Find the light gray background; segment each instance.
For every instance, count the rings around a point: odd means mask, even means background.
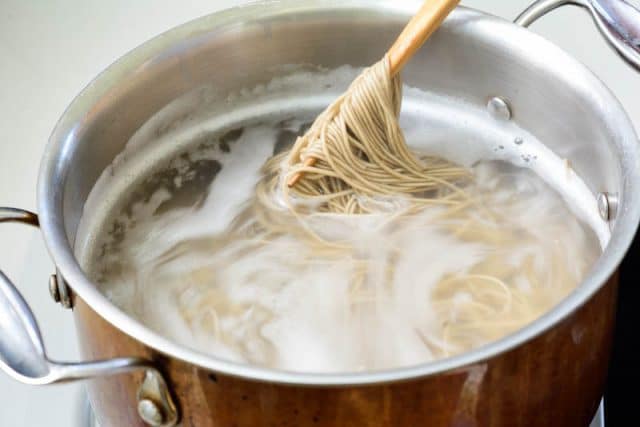
[[[151,0],[1,0],[0,5],[0,153],[0,204],[35,210],[35,190],[39,159],[51,130],[69,102],[94,76],[116,59],[139,44],[165,30],[202,15],[242,2],[238,0],[191,0],[187,1]],[[60,360],[71,360],[78,356],[75,335],[70,313],[53,304],[47,292],[47,279],[53,268],[38,232],[24,227],[3,225],[0,231],[0,268],[17,283],[38,317],[50,355]],[[559,45],[590,67],[618,96],[636,124],[640,129],[640,76],[625,65],[609,50],[586,14],[574,8],[564,8],[534,25],[533,29]],[[0,373],[0,426],[72,426],[81,389],[78,385],[68,385],[34,388],[15,383]],[[513,20],[532,0],[465,0],[461,3]],[[638,7],[640,0],[631,0]]]

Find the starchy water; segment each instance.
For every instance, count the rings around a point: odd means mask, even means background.
[[[79,243],[85,254],[85,267],[114,303],[152,329],[181,344],[224,359],[292,371],[315,372],[350,372],[410,366],[465,352],[501,338],[535,320],[578,287],[608,239],[607,226],[598,219],[592,195],[578,176],[540,142],[514,125],[489,126],[472,110],[460,113],[466,127],[479,129],[474,142],[470,132],[447,133],[445,108],[424,107],[443,100],[415,89],[408,89],[402,120],[409,146],[418,151],[441,155],[468,167],[474,179],[463,188],[471,199],[456,210],[438,203],[407,214],[403,197],[379,199],[373,215],[313,215],[303,226],[291,215],[287,230],[268,231],[261,225],[255,205],[255,185],[262,179],[261,168],[266,160],[292,143],[313,117],[313,113],[280,108],[230,129],[196,132],[200,141],[175,154],[144,180],[96,231],[88,218],[83,219],[87,239]],[[109,196],[111,178],[125,173],[135,154],[120,160],[100,178],[88,207],[95,212]],[[257,98],[302,82],[297,76],[242,95]],[[348,79],[343,70],[317,75],[313,84],[335,84]],[[179,139],[180,131],[162,137]],[[470,147],[459,151],[461,140]],[[141,144],[130,145],[140,152]]]

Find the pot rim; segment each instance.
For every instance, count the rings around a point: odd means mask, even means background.
[[[400,381],[451,371],[479,363],[508,351],[536,337],[567,317],[593,296],[615,271],[633,240],[640,216],[640,159],[637,136],[630,121],[621,105],[605,85],[584,66],[551,42],[506,20],[461,6],[447,19],[445,26],[464,22],[480,29],[487,38],[507,37],[530,46],[532,52],[542,49],[553,54],[554,60],[561,62],[567,73],[578,75],[593,91],[594,98],[607,104],[611,120],[609,124],[621,138],[615,142],[620,153],[623,175],[619,209],[610,242],[588,276],[577,289],[544,315],[511,335],[459,355],[414,366],[363,373],[302,373],[277,370],[222,360],[178,344],[153,331],[129,316],[108,300],[86,276],[77,262],[65,232],[63,212],[63,184],[71,164],[68,149],[76,127],[96,101],[106,93],[112,85],[175,43],[236,22],[286,13],[315,12],[359,8],[374,10],[387,10],[393,14],[410,16],[422,2],[415,0],[385,2],[378,0],[272,0],[239,6],[196,19],[157,36],[129,52],[97,76],[72,102],[59,120],[50,137],[41,163],[37,191],[38,207],[41,229],[48,251],[58,269],[77,295],[98,314],[121,331],[149,347],[176,359],[212,371],[253,380],[276,383],[315,386],[347,386]],[[531,62],[543,64],[543,60],[531,54]]]

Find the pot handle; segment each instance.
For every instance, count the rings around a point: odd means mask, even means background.
[[[546,14],[561,6],[568,5],[579,6],[589,11],[601,33],[607,41],[625,61],[640,72],[640,10],[624,0],[538,0],[516,18],[515,23],[522,26],[527,27]]]
[[[16,380],[26,384],[41,385],[66,382],[144,370],[145,376],[137,394],[137,406],[140,417],[148,424],[154,427],[172,427],[178,423],[178,412],[163,376],[154,366],[150,360],[139,358],[119,358],[89,362],[59,362],[48,359],[38,324],[30,308],[18,290],[0,269],[0,369]],[[0,207],[0,222],[19,222],[38,227],[38,216],[31,212],[17,209]]]

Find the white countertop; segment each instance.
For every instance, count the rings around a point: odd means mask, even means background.
[[[39,160],[50,132],[61,114],[73,98],[94,76],[120,56],[146,40],[170,28],[199,16],[242,2],[238,0],[192,0],[185,2],[162,0],[111,0],[107,2],[95,0],[3,0],[0,4],[0,127],[4,134],[0,143],[0,205],[18,207],[35,210],[35,190]],[[70,314],[52,302],[48,294],[47,279],[54,270],[38,232],[16,225],[2,225],[0,232],[0,268],[15,281],[36,314],[50,355],[57,360],[72,360],[77,357],[75,333]],[[532,29],[552,40],[589,66],[607,84],[623,103],[636,125],[640,129],[640,74],[634,72],[612,53],[595,29],[587,15],[577,9],[564,8],[543,19]],[[75,418],[81,389],[77,384],[37,388],[17,384],[0,372],[0,426],[70,426]],[[461,3],[512,19],[529,4],[530,0],[468,0]],[[634,4],[640,6],[640,0],[631,0]]]

